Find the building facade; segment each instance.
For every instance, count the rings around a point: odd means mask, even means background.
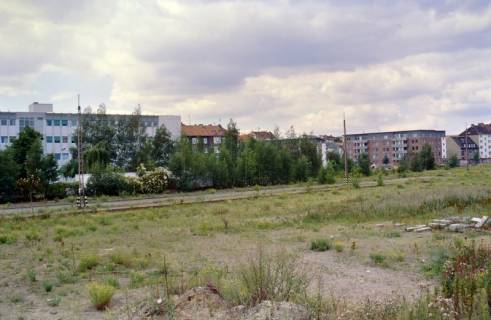
[[[78,128],[78,114],[74,113],[53,113],[53,104],[42,104],[35,102],[29,106],[28,112],[0,112],[0,150],[5,149],[19,134],[24,128],[28,126],[39,132],[42,136],[42,140],[43,150],[45,154],[53,154],[59,165],[67,163],[71,158],[70,148],[76,147],[76,132]],[[172,116],[142,115],[141,119],[142,125],[146,127],[146,132],[149,137],[153,137],[158,127],[164,125],[170,133],[173,139],[178,139],[181,133],[180,126],[181,120],[180,116]],[[129,115],[122,115],[108,114],[108,125],[116,125],[118,120]]]
[[[478,147],[479,157],[481,162],[491,162],[491,123],[489,124],[480,123],[476,125],[472,124],[469,128],[462,132],[459,136],[467,136],[471,138]],[[469,158],[472,159],[472,157]]]
[[[442,142],[442,138],[445,137],[445,131],[433,130],[411,130],[407,131],[380,132],[374,133],[352,134],[346,135],[347,154],[350,159],[357,160],[361,154],[366,153],[369,157],[373,167],[380,167],[384,166],[391,167],[397,166],[400,161],[409,153],[416,153],[420,151],[425,144],[429,144],[432,148],[437,163],[443,163]]]
[[[205,125],[201,124],[197,125],[189,125],[181,124],[181,134],[188,139],[190,144],[195,148],[201,147],[203,148],[203,152],[207,153],[212,152],[216,153],[220,153],[220,147],[223,141],[225,134],[226,130],[220,125]]]

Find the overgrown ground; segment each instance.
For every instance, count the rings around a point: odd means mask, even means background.
[[[403,181],[399,184],[357,189],[348,188],[294,195],[284,195],[206,204],[177,205],[169,207],[113,213],[60,216],[29,220],[13,219],[0,219],[0,319],[60,318],[67,319],[127,318],[133,308],[146,297],[158,295],[164,286],[175,295],[197,285],[208,284],[226,288],[228,279],[261,250],[273,253],[286,251],[298,256],[299,266],[310,276],[309,292],[339,298],[355,304],[368,298],[382,301],[398,295],[413,300],[436,282],[438,263],[445,251],[468,238],[490,242],[489,233],[469,232],[464,235],[439,232],[417,234],[404,232],[402,227],[394,224],[414,224],[438,217],[462,215],[473,216],[491,215],[491,166],[478,166],[470,169],[441,170],[421,173],[428,179]],[[110,283],[118,289],[108,311],[98,311],[91,305],[86,284],[94,281]],[[324,239],[332,244],[332,249],[322,252],[310,251],[311,240]],[[222,293],[233,305],[238,299],[230,285]]]

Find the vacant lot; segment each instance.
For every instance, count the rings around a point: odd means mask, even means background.
[[[129,318],[142,300],[158,295],[162,287],[176,295],[196,285],[211,284],[221,287],[238,268],[260,252],[289,252],[298,258],[298,266],[310,276],[309,292],[336,297],[352,304],[369,299],[385,300],[400,295],[412,301],[435,283],[432,270],[436,252],[441,252],[465,238],[490,241],[488,233],[469,232],[464,235],[444,232],[406,233],[399,224],[413,224],[437,217],[490,215],[491,166],[478,166],[470,169],[441,170],[422,173],[428,178],[417,180],[402,180],[399,184],[357,189],[343,188],[327,191],[312,191],[304,194],[286,195],[204,204],[177,205],[160,208],[111,213],[58,216],[28,220],[14,219],[0,219],[0,319],[62,318],[66,319]],[[108,311],[98,311],[90,302],[87,285],[94,281],[109,283],[117,289]],[[314,240],[321,246],[327,242],[327,251],[310,250]]]

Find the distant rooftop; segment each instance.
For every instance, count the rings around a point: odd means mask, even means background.
[[[348,134],[345,136],[354,136],[369,135],[373,135],[392,134],[406,134],[420,132],[433,133],[437,133],[445,135],[445,131],[443,130],[423,129],[417,129],[415,130],[409,130],[393,131],[373,132],[364,133]]]
[[[194,137],[224,136],[225,134],[225,129],[220,125],[214,125],[210,124],[206,125],[201,124],[195,125],[189,125],[181,124],[181,129],[183,136]]]
[[[465,136],[467,131],[467,135],[473,135],[487,134],[491,134],[491,122],[490,124],[478,123],[477,125],[473,124],[467,129],[463,131],[460,135],[461,136]]]

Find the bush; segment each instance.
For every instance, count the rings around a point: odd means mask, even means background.
[[[236,297],[240,300],[239,303],[249,305],[255,305],[265,300],[280,301],[290,301],[305,295],[309,280],[306,275],[299,270],[295,256],[284,252],[272,256],[265,254],[261,248],[257,256],[244,266],[238,270],[238,284],[234,286],[234,290],[238,290]]]
[[[169,174],[165,169],[161,168],[157,168],[155,171],[147,172],[141,176],[140,180],[142,185],[142,189],[143,193],[147,193],[158,194],[164,192],[168,188]]]
[[[99,310],[103,310],[110,302],[115,292],[115,288],[109,285],[94,282],[87,285],[91,303]]]
[[[375,253],[370,253],[369,257],[376,265],[383,266],[387,266],[386,257],[384,254],[377,252],[373,252]]]
[[[99,257],[95,255],[87,255],[83,257],[82,257],[79,264],[79,271],[84,272],[92,269],[99,265],[100,261]]]
[[[317,239],[312,241],[311,242],[310,249],[313,251],[321,252],[330,250],[332,246],[330,240],[326,239]]]
[[[78,182],[71,183],[63,182],[58,182],[48,185],[46,192],[46,198],[49,199],[62,199],[70,195],[76,195],[78,192],[78,186],[79,186]]]
[[[131,193],[133,187],[124,176],[120,174],[109,169],[103,169],[105,170],[100,170],[92,174],[87,183],[87,194],[92,195],[104,195],[115,196],[119,195],[123,193]]]
[[[344,250],[344,245],[340,242],[336,242],[334,245],[335,250],[338,252],[343,252]]]
[[[377,186],[383,186],[384,184],[383,176],[382,173],[379,173],[378,177],[377,178]]]
[[[0,244],[12,244],[16,242],[17,240],[16,236],[12,234],[6,233],[0,235]]]
[[[47,292],[51,292],[54,286],[52,282],[46,281],[43,282],[43,287],[46,293]]]

